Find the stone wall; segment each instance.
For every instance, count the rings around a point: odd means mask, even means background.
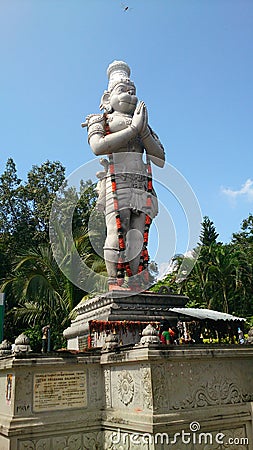
[[[200,450],[234,448],[253,449],[252,434],[253,369],[252,360],[252,349],[247,347],[207,348],[201,347],[167,350],[137,346],[131,352],[102,354],[107,405],[105,424],[107,438],[115,442],[121,438],[117,448],[127,449],[146,448],[164,449],[169,447],[165,445],[174,441],[170,448],[179,450],[190,449]],[[243,444],[227,445],[229,439]],[[191,435],[181,436],[183,430]],[[108,437],[108,427],[111,430]],[[216,435],[223,433],[224,437]],[[157,442],[153,441],[157,436]],[[192,441],[186,443],[187,439]]]
[[[5,442],[6,437],[10,443],[10,450],[30,450],[35,449],[52,450],[96,448],[95,442],[99,442],[98,448],[102,448],[101,411],[103,400],[103,387],[102,374],[99,363],[100,357],[88,355],[84,358],[78,358],[72,355],[56,356],[42,356],[29,354],[20,356],[12,356],[0,359],[1,389],[0,418],[0,434],[4,443],[0,440],[0,450],[4,450],[9,448]],[[12,375],[11,398],[8,402],[6,398],[7,386],[7,378]]]
[[[31,354],[0,358],[0,450],[84,450],[103,449],[111,450],[144,449],[171,450],[252,449],[253,367],[252,363],[253,349],[247,346],[207,347],[168,347],[152,344],[141,344],[130,348],[117,348],[113,351],[83,353],[77,355],[62,353],[43,356]]]

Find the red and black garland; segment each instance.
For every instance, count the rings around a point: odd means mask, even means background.
[[[160,322],[156,322],[128,321],[111,321],[93,320],[89,320],[89,333],[90,337],[93,333],[98,333],[98,335],[103,332],[110,333],[117,333],[121,332],[127,335],[128,332],[133,333],[138,332],[138,333],[142,332],[145,327],[150,323],[154,328],[158,328]]]
[[[117,266],[117,277],[119,286],[123,284],[125,271],[129,278],[133,275],[128,261],[124,261],[125,252],[126,248],[125,243],[120,215],[115,172],[114,163],[112,154],[109,154],[109,171],[111,180],[114,208],[116,219],[116,226],[118,235],[119,249],[119,256]],[[152,181],[152,172],[150,160],[147,154],[147,192],[148,192],[146,204],[147,211],[145,219],[144,233],[143,238],[143,243],[138,270],[138,274],[145,270],[148,268],[149,256],[147,247],[148,245],[149,231],[151,223],[150,210],[152,203],[152,192],[153,188]],[[111,133],[107,118],[107,114],[104,114],[104,126],[106,135]],[[149,272],[146,270],[145,275],[145,281],[149,282]]]
[[[152,192],[153,188],[152,179],[152,172],[150,160],[147,154],[147,172],[148,176],[147,191],[148,193],[146,203],[147,211],[145,219],[144,233],[143,238],[143,244],[138,271],[138,273],[142,273],[141,272],[148,268],[149,256],[147,247],[148,245],[149,231],[151,223],[151,219],[150,215],[149,215],[152,203]],[[149,274],[147,270],[146,270],[145,275],[145,281],[148,282],[149,280]]]

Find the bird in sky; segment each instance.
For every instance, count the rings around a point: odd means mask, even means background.
[[[122,8],[124,12],[130,11],[131,7],[130,9],[129,6],[123,3],[121,3]]]

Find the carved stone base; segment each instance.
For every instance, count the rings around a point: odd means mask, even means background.
[[[252,346],[197,347],[187,348],[179,346],[175,348],[152,344],[146,345],[140,344],[131,348],[119,348],[115,351],[93,351],[77,355],[61,353],[48,355],[24,354],[0,358],[0,450],[137,450],[163,450],[169,448],[179,450],[223,450],[228,449],[253,450],[252,430],[253,420],[253,350]]]
[[[171,307],[184,307],[188,300],[188,297],[174,294],[162,294],[147,292],[136,294],[128,297],[123,291],[110,292],[82,302],[75,308],[77,314],[76,319],[72,321],[71,326],[64,331],[64,335],[68,341],[68,349],[73,349],[77,350],[81,349],[79,344],[83,337],[87,336],[89,331],[89,320],[115,321],[123,321],[125,320],[145,322],[159,322],[164,319],[168,319],[172,324],[176,322],[175,315],[169,311]],[[123,344],[135,343],[139,340],[132,340],[129,335],[127,340]],[[100,345],[104,344],[101,340]]]
[[[253,418],[253,367],[252,363],[253,351],[252,346],[218,347],[195,347],[186,349],[182,347],[162,347],[153,343],[103,352],[95,351],[77,356],[70,354],[35,355],[30,353],[0,358],[0,446],[0,450],[120,450],[133,450],[137,448],[148,450],[162,450],[169,448],[180,450],[236,449],[249,450],[253,448],[252,432]]]

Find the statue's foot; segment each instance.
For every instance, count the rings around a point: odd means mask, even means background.
[[[121,286],[117,284],[109,284],[109,291],[116,291],[114,290],[121,291],[129,291],[132,289],[125,287]]]

